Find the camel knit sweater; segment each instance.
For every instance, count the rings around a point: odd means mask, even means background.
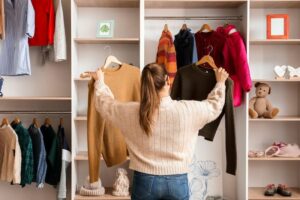
[[[202,101],[180,101],[172,100],[169,96],[162,98],[158,113],[155,117],[155,122],[153,126],[153,131],[151,136],[147,136],[141,128],[139,124],[139,103],[133,102],[123,103],[115,100],[111,91],[105,83],[103,79],[95,82],[95,104],[97,110],[103,118],[110,121],[122,131],[128,148],[130,159],[130,169],[149,174],[160,175],[182,174],[188,172],[188,167],[192,159],[198,135],[198,130],[208,123],[217,118],[221,112],[223,108],[225,100],[225,87],[224,83],[217,83],[207,99]]]

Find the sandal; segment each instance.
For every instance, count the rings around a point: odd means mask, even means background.
[[[274,196],[276,192],[276,188],[274,184],[270,184],[266,186],[264,193],[265,196]]]
[[[248,157],[251,158],[259,158],[264,157],[265,153],[262,151],[254,151],[250,150],[248,153]]]
[[[288,187],[287,186],[283,184],[279,184],[277,188],[277,193],[281,195],[281,196],[285,196],[288,197],[292,196],[292,192],[290,191],[288,191]]]
[[[300,149],[298,145],[296,144],[287,144],[287,145],[282,147],[281,149],[280,147],[280,151],[278,155],[275,156],[282,157],[299,157],[300,155]]]

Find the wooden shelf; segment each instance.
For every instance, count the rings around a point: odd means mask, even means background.
[[[24,101],[22,100],[37,101],[71,101],[71,98],[69,97],[31,97],[27,96],[29,97],[22,96],[24,97],[9,97],[3,96],[5,97],[0,97],[0,101],[3,100],[17,100]]]
[[[139,38],[75,38],[74,41],[79,44],[138,44],[139,42]]]
[[[249,118],[249,121],[252,122],[297,122],[299,121],[300,123],[300,117],[298,116],[278,116],[273,119],[267,119],[263,118],[253,119]]]
[[[139,6],[139,0],[75,0],[75,4],[76,3],[78,7],[114,7],[119,8],[117,7],[130,8],[138,8]]]
[[[276,8],[300,8],[300,0],[250,0],[250,7],[253,8],[265,8],[269,9]]]
[[[250,40],[250,44],[255,45],[300,45],[300,39],[271,39],[273,40],[269,39],[262,39],[260,40]]]
[[[300,161],[300,157],[298,158],[291,158],[275,157],[269,157],[271,158],[266,157],[262,157],[260,158],[249,158],[249,161]]]
[[[74,200],[129,200],[131,199],[129,195],[129,197],[121,197],[113,196],[112,193],[112,188],[105,188],[106,192],[106,194],[101,196],[82,196],[78,194],[76,194]]]
[[[195,8],[233,8],[238,7],[247,2],[246,0],[183,0],[185,1],[179,0],[145,0],[145,7],[148,8]]]
[[[300,200],[300,189],[298,188],[292,188],[288,189],[292,192],[292,196],[290,197],[283,197],[280,195],[276,194],[275,196],[271,197],[264,196],[264,188],[260,187],[251,187],[248,189],[249,195],[249,200],[286,200],[284,199],[293,200]]]
[[[87,121],[87,116],[78,116],[73,119],[76,121]]]
[[[74,78],[74,81],[83,82],[87,82],[91,80],[91,78]]]
[[[86,151],[80,151],[76,154],[75,159],[77,161],[87,161],[88,159],[88,152]],[[127,160],[130,160],[129,156],[128,158],[127,156]],[[101,159],[102,160],[104,160],[102,156]]]
[[[289,83],[293,83],[297,82],[295,83],[300,83],[300,80],[292,79],[286,79],[278,80],[274,78],[275,79],[254,79],[251,81],[256,82],[270,82],[283,83],[287,82]]]

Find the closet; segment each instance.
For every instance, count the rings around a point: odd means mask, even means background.
[[[212,29],[214,29],[225,24],[234,24],[241,33],[246,41],[248,37],[247,22],[248,18],[247,1],[222,1],[180,0],[165,1],[149,0],[145,0],[144,35],[145,48],[144,57],[144,64],[154,62],[156,58],[157,48],[158,42],[165,24],[167,24],[170,31],[174,37],[179,31],[184,23],[194,33],[200,30],[203,24],[209,24]],[[244,148],[246,144],[246,123],[246,99],[241,106],[235,109],[235,114],[237,150],[238,159],[237,164],[238,167],[236,176],[227,175],[225,171],[226,161],[224,150],[225,150],[224,140],[225,128],[223,121],[217,132],[217,134],[213,142],[206,141],[200,136],[198,140],[194,157],[196,161],[214,162],[220,172],[220,176],[212,178],[208,182],[208,190],[210,195],[220,195],[227,199],[245,199],[245,184],[246,176],[245,165],[246,161]],[[192,194],[191,199],[201,199],[201,195],[197,197],[196,193],[203,190],[202,186],[191,191],[194,195]],[[203,152],[210,152],[208,155]]]
[[[74,0],[71,2],[72,10],[72,92],[72,130],[73,128],[72,139],[73,152],[72,159],[72,199],[130,199],[130,197],[115,197],[111,195],[111,188],[114,182],[116,169],[120,167],[128,169],[128,161],[121,165],[109,168],[106,165],[103,159],[101,159],[100,168],[100,176],[103,186],[106,187],[106,195],[93,197],[80,196],[78,193],[86,178],[89,174],[87,148],[87,119],[88,97],[88,78],[80,78],[80,74],[86,71],[93,71],[102,66],[109,55],[113,55],[123,62],[136,66],[140,66],[140,5],[139,0],[124,0],[120,1],[114,0]],[[97,38],[97,24],[102,20],[114,20],[114,29],[112,38]]]
[[[276,80],[273,70],[276,65],[290,65],[294,67],[299,67],[300,39],[300,27],[299,23],[300,17],[300,1],[274,1],[250,0],[250,63],[253,82],[264,82],[269,84],[272,89],[272,93],[268,97],[274,106],[278,107],[280,111],[277,117],[273,119],[253,119],[249,118],[248,127],[249,131],[248,140],[248,150],[260,150],[264,151],[267,147],[271,146],[274,141],[300,144],[300,81],[284,79],[282,80]],[[300,158],[283,158],[274,157],[270,158],[248,158],[248,196],[250,200],[275,199],[300,199]],[[269,40],[266,39],[266,14],[288,14],[290,19],[290,34],[289,39]],[[277,187],[278,184],[286,184],[292,191],[292,197],[283,197],[276,195],[273,197],[265,197],[263,193],[265,187],[269,184],[273,184]],[[255,88],[249,93],[249,99],[255,95]]]
[[[30,47],[31,76],[26,76],[4,77],[4,83],[2,92],[4,93],[4,97],[0,98],[0,121],[5,117],[11,122],[17,117],[20,119],[24,127],[27,128],[31,125],[33,118],[36,118],[40,126],[44,123],[45,118],[50,118],[54,130],[57,131],[60,122],[60,118],[63,118],[66,137],[69,144],[71,145],[71,91],[70,87],[71,79],[71,55],[70,48],[68,48],[67,55],[67,61],[59,62],[54,62],[48,61],[43,66],[42,59],[41,47]],[[38,189],[35,182],[22,188],[20,185],[10,185],[10,183],[0,181],[0,187],[1,199],[25,199],[38,200],[42,199],[47,200],[57,199],[57,189],[47,183],[43,189]],[[71,23],[71,13],[70,0],[62,0],[62,5],[64,13],[64,17],[67,41],[67,46],[70,47],[70,39],[71,28],[69,24]],[[67,199],[71,199],[71,180],[67,178]],[[67,174],[70,178],[71,170],[70,166]],[[54,1],[56,9],[57,1]]]

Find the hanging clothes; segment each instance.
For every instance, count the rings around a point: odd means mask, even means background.
[[[33,125],[32,123],[28,129],[28,131],[31,137],[33,147],[34,167],[34,172],[33,181],[35,181],[37,185],[38,188],[43,188],[45,181],[47,169],[46,155],[46,151],[45,149],[43,136],[39,128],[35,127],[34,123]]]
[[[89,170],[90,182],[96,182],[99,178],[99,174],[101,155],[102,155],[108,167],[125,162],[127,157],[127,150],[123,135],[121,134],[120,130],[115,127],[109,122],[105,121],[101,116],[101,113],[96,112],[95,103],[94,80],[89,81],[88,102],[87,128],[88,138],[88,152]],[[105,82],[111,89],[116,99],[123,102],[134,101],[140,101],[140,72],[138,67],[131,66],[127,64],[122,64],[117,70],[109,68],[104,70],[105,78]]]
[[[164,66],[169,76],[171,85],[172,85],[173,82],[176,74],[177,69],[176,60],[176,52],[174,44],[172,35],[170,31],[163,31],[159,41],[157,53],[156,62]]]
[[[62,4],[61,0],[58,0],[58,6],[56,12],[55,28],[54,41],[54,61],[57,62],[67,60],[67,50],[66,37],[64,20],[64,16],[63,11]]]
[[[21,186],[23,187],[27,184],[31,184],[32,181],[34,176],[34,161],[33,154],[32,141],[28,131],[26,128],[24,128],[21,122],[17,123],[12,122],[14,123],[10,124],[15,131],[18,137],[18,139],[20,146],[22,156],[21,173]]]
[[[5,26],[6,37],[4,41],[2,41],[0,49],[1,49],[0,56],[0,75],[10,76],[21,75],[31,75],[31,68],[29,55],[28,38],[33,37],[35,30],[35,13],[32,5],[31,0],[14,0],[16,1],[8,0],[4,0],[5,12],[5,20],[6,28]]]
[[[58,137],[51,125],[42,125],[40,128],[43,135],[45,147],[47,155],[47,170],[45,182],[51,185],[52,185],[56,186],[58,183],[60,179],[61,165],[61,145]]]
[[[61,171],[60,176],[60,180],[58,184],[58,193],[57,198],[58,196],[58,200],[63,200],[67,198],[66,175],[66,173],[67,169],[71,162],[71,154],[70,149],[65,136],[65,130],[63,126],[61,125],[59,125],[57,133],[61,145],[60,149],[61,148],[62,155],[61,159],[62,159]]]
[[[199,100],[197,101],[205,100],[216,84],[216,80],[214,71],[212,70],[197,66],[196,63],[179,69],[176,75],[171,93],[171,97],[176,100]],[[219,117],[215,120],[206,125],[199,131],[199,135],[204,137],[206,140],[213,141],[215,135],[218,127],[224,115],[225,115],[226,141],[226,153],[227,165],[226,169],[227,173],[235,175],[236,171],[236,164],[237,160],[236,151],[235,131],[234,118],[233,104],[232,93],[232,87],[233,83],[231,79],[228,79],[225,84],[226,84],[226,93],[225,104],[222,112]]]
[[[20,184],[21,180],[21,162],[22,160],[21,151],[17,135],[10,125],[6,125],[8,126],[1,127],[0,130],[0,180],[2,181],[13,182],[13,184]]]
[[[234,82],[233,99],[234,97],[234,106],[240,106],[242,103],[243,91],[247,92],[251,91],[252,83],[248,62],[246,48],[243,39],[239,31],[233,32],[233,30],[237,28],[233,25],[228,25],[225,27],[219,27],[216,32],[223,34],[226,39],[225,44],[223,50],[224,64],[223,66],[229,74],[231,78]]]
[[[194,37],[192,33],[191,34],[191,29],[183,29],[179,31],[179,32],[175,37],[174,43],[176,51],[176,55],[177,67],[179,69],[181,67],[192,64],[193,62],[193,55],[194,41]]]
[[[32,2],[34,9],[36,13],[35,18],[35,27],[36,25],[34,37],[29,40],[29,45],[32,46],[44,46],[53,45],[54,41],[55,21],[54,5],[53,0],[32,0]]]
[[[201,58],[206,55],[210,54],[212,56],[217,66],[222,66],[222,68],[224,63],[223,54],[223,50],[225,42],[225,37],[221,34],[215,31],[207,32],[200,32],[200,31],[195,34],[196,45],[197,47],[198,58]],[[213,48],[211,53],[210,53],[211,49],[209,48],[210,44]]]
[[[5,39],[5,17],[4,4],[4,0],[0,0],[0,39],[3,40]]]

